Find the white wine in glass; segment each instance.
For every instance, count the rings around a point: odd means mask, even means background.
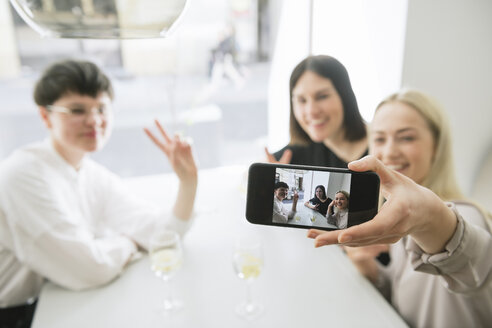
[[[263,311],[263,305],[253,301],[251,293],[251,284],[260,274],[263,268],[263,254],[260,241],[254,238],[250,239],[241,238],[236,243],[236,244],[233,256],[233,263],[234,269],[238,277],[246,281],[246,301],[236,306],[236,313],[243,318],[250,320],[254,319],[260,315]]]
[[[179,234],[171,231],[160,231],[152,236],[150,244],[150,253],[151,269],[157,277],[162,279],[167,284],[167,296],[164,300],[163,309],[164,313],[174,312],[178,310],[182,307],[182,302],[173,298],[169,281],[181,267],[183,255]]]

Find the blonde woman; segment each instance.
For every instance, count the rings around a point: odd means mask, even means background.
[[[348,222],[348,215],[349,197],[350,199],[349,193],[343,190],[339,190],[335,195],[335,199],[329,204],[328,209],[326,216],[328,223],[331,224],[336,225],[339,229],[343,229],[347,228]],[[334,207],[336,207],[337,211],[334,211]]]
[[[310,230],[307,236],[314,238],[316,247],[332,244],[367,247],[346,247],[348,255],[359,270],[387,297],[409,325],[415,327],[487,327],[492,321],[492,238],[490,230],[490,216],[473,203],[465,199],[457,186],[453,170],[449,129],[444,114],[432,100],[418,91],[405,90],[388,97],[378,105],[371,127],[370,138],[370,156],[349,164],[349,168],[355,171],[373,170],[380,176],[383,195],[386,200],[377,216],[369,222],[344,230],[329,232]],[[373,257],[389,247],[391,262],[387,268],[380,267]]]

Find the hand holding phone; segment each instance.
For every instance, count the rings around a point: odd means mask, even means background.
[[[379,178],[374,172],[355,172],[345,169],[292,165],[255,163],[249,168],[246,217],[249,222],[257,224],[292,227],[308,229],[337,230],[359,224],[373,218],[377,212],[379,193]],[[304,206],[296,207],[298,199],[307,204],[311,198],[316,198],[319,203],[311,207]],[[335,199],[329,204],[337,208],[337,212],[324,214],[330,199]],[[324,204],[323,215],[319,212],[320,204]],[[289,191],[293,189],[297,191],[290,198]],[[323,191],[316,194],[318,187]],[[335,202],[336,197],[340,198]],[[328,219],[328,214],[332,214]]]
[[[349,163],[349,168],[355,171],[371,170],[377,173],[381,180],[382,193],[387,200],[375,218],[369,222],[341,231],[333,231],[329,232],[313,229],[308,232],[308,237],[315,238],[315,247],[334,244],[343,244],[349,246],[363,246],[367,245],[395,243],[403,237],[409,235],[425,253],[432,254],[441,252],[455,231],[457,223],[456,214],[431,190],[419,185],[409,178],[398,172],[388,168],[380,161],[373,156],[367,156],[360,160]]]

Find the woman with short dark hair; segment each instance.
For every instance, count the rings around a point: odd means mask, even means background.
[[[113,118],[112,107],[113,91],[110,80],[95,64],[85,61],[68,60],[55,63],[46,69],[35,87],[34,96],[41,118],[49,133],[49,139],[19,148],[0,164],[0,295],[0,327],[29,327],[38,295],[46,279],[68,289],[79,290],[101,286],[118,277],[140,248],[147,250],[152,232],[161,229],[168,229],[184,235],[190,225],[197,184],[197,171],[190,145],[175,137],[170,137],[156,120],[160,139],[146,129],[147,135],[166,155],[179,179],[179,191],[171,214],[135,197],[129,192],[120,178],[89,158],[89,154],[102,148],[110,136]],[[164,194],[162,202],[168,202],[171,195]]]

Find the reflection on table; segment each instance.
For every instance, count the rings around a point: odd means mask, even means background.
[[[312,240],[306,239],[306,230],[248,224],[244,217],[246,190],[246,167],[224,167],[200,172],[199,187],[194,224],[183,240],[184,258],[182,268],[172,280],[173,294],[184,302],[184,308],[176,314],[165,316],[156,311],[164,298],[165,286],[150,270],[148,256],[129,266],[122,276],[109,284],[100,288],[79,292],[69,291],[48,282],[42,290],[32,328],[83,327],[318,327],[407,327],[390,305],[355,268],[337,246],[314,249]],[[245,283],[235,275],[232,264],[233,246],[238,236],[245,233],[253,234],[262,240],[264,255],[264,268],[259,277],[252,285],[253,298],[264,305],[266,311],[253,322],[246,322],[235,314],[235,306],[245,299]],[[127,182],[133,190],[151,200],[160,201],[177,190],[177,179],[166,174],[132,179]]]

